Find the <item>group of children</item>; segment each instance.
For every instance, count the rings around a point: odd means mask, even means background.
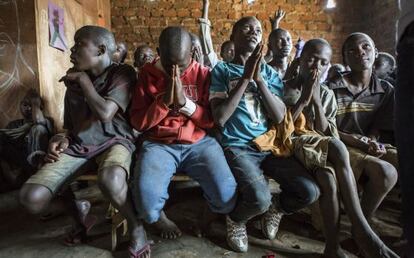
[[[326,245],[323,257],[348,257],[340,247],[339,234],[340,201],[352,223],[352,236],[366,257],[398,257],[375,233],[377,222],[374,215],[381,202],[396,183],[398,165],[394,146],[380,142],[383,133],[392,132],[393,114],[393,87],[388,81],[393,72],[385,65],[395,66],[387,54],[381,61],[372,39],[367,34],[357,33],[349,35],[342,47],[343,65],[330,65],[333,49],[324,39],[311,39],[303,46],[300,57],[289,63],[293,42],[290,33],[277,25],[285,14],[280,10],[272,21],[276,24],[268,39],[269,52],[265,59],[262,24],[254,17],[243,17],[234,24],[229,40],[223,43],[220,54],[224,60],[219,60],[212,45],[208,17],[208,0],[204,0],[203,16],[200,20],[201,38],[180,27],[167,27],[160,33],[157,58],[149,46],[142,45],[134,52],[134,64],[138,72],[124,62],[127,51],[126,43],[116,43],[112,33],[98,26],[84,26],[76,32],[70,58],[73,66],[61,80],[66,86],[64,105],[64,133],[53,135],[44,154],[44,164],[26,181],[20,192],[21,204],[33,214],[43,213],[55,197],[63,201],[75,222],[65,243],[72,245],[84,241],[92,224],[86,211],[82,210],[66,186],[76,177],[92,167],[98,171],[98,181],[102,192],[127,220],[130,237],[130,257],[150,257],[150,244],[146,237],[143,222],[154,225],[165,239],[181,236],[181,230],[166,215],[163,208],[168,198],[168,186],[176,171],[182,171],[199,183],[210,210],[226,216],[227,242],[233,251],[246,252],[248,248],[247,221],[259,216],[263,237],[275,239],[282,216],[298,211],[319,199]],[[45,133],[51,133],[44,116],[35,117],[33,99],[27,98],[32,108],[25,119]],[[272,196],[268,186],[267,176],[280,184],[281,193]],[[219,135],[213,135],[213,128],[219,129]],[[137,141],[135,130],[142,133]]]

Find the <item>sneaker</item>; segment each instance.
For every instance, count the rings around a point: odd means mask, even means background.
[[[247,234],[246,227],[245,223],[238,223],[231,220],[229,216],[226,216],[227,234],[227,242],[231,249],[232,249],[237,252],[247,252],[248,248],[248,239]]]
[[[277,198],[271,205],[266,213],[264,213],[261,219],[261,229],[263,234],[266,238],[271,240],[275,238],[277,233],[279,229],[280,222],[284,213],[280,211],[277,208]]]

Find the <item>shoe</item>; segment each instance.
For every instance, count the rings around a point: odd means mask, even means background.
[[[277,208],[278,206],[278,200],[276,196],[273,198],[273,202],[266,213],[264,213],[261,219],[261,229],[263,234],[266,238],[271,240],[275,238],[277,233],[279,229],[280,222],[284,213]]]
[[[248,239],[247,235],[246,224],[244,223],[238,223],[231,220],[229,216],[226,216],[227,234],[227,242],[231,249],[237,252],[247,252],[248,248]]]

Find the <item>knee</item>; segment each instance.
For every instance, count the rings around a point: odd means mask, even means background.
[[[126,176],[125,171],[121,168],[116,167],[112,167],[110,168],[106,168],[99,172],[98,180],[100,188],[105,191],[108,192],[115,193],[119,193],[126,188]]]
[[[19,199],[22,206],[26,209],[32,214],[39,214],[44,211],[47,207],[49,203],[50,199],[47,192],[43,189],[38,188],[29,186],[24,184],[20,191],[19,195]],[[50,192],[49,195],[51,195]]]
[[[254,193],[254,199],[249,205],[251,209],[257,211],[257,214],[261,214],[267,211],[269,208],[272,202],[271,203],[272,198],[271,194],[268,188],[267,187],[264,189],[257,189]]]
[[[231,212],[234,208],[236,206],[237,196],[237,185],[233,179],[234,182],[225,185],[224,189],[219,190],[219,192],[215,195],[214,200],[212,200],[208,201],[212,204],[212,210],[217,213],[223,214],[227,214]],[[206,198],[209,198],[207,194]]]
[[[299,203],[301,204],[302,208],[307,206],[318,200],[319,196],[320,196],[320,192],[319,188],[316,183],[311,181],[311,180],[303,178],[304,179],[299,179],[296,185],[296,197]]]
[[[369,179],[378,182],[379,186],[382,188],[390,189],[396,184],[398,177],[398,173],[395,167],[391,164],[385,161],[381,161],[376,164],[376,168],[375,170],[378,174],[374,177],[376,178],[371,178]]]

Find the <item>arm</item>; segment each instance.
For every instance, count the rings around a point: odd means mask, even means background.
[[[260,54],[259,52],[262,47],[258,45],[246,62],[243,76],[239,80],[234,88],[229,92],[228,96],[216,97],[211,99],[211,106],[214,122],[221,127],[223,127],[227,121],[232,115],[236,109],[243,95],[246,90],[249,83],[253,78],[255,71],[260,59],[259,58]],[[219,83],[221,87],[224,84],[223,79],[224,74],[214,69],[213,71],[212,86]]]
[[[271,25],[272,30],[274,30],[280,28],[280,22],[284,17],[286,14],[286,12],[279,7],[277,11],[275,13],[273,18],[271,17],[269,18]]]
[[[281,98],[273,94],[270,90],[267,84],[268,82],[272,83],[274,82],[270,80],[267,82],[264,81],[261,72],[261,67],[260,62],[256,65],[256,70],[254,80],[256,83],[258,88],[265,108],[267,112],[269,117],[273,122],[278,124],[282,122],[286,112],[286,107]]]
[[[217,64],[218,60],[217,54],[215,53],[214,48],[212,41],[211,34],[211,24],[208,18],[209,2],[209,0],[203,0],[203,14],[201,18],[199,19],[200,29],[200,39],[203,52],[207,57],[209,60],[211,67],[213,67]]]
[[[138,82],[134,90],[132,98],[132,102],[130,110],[130,121],[132,126],[137,130],[142,132],[150,129],[154,127],[160,123],[169,114],[170,110],[165,103],[163,95],[154,96],[150,96],[145,90],[146,85],[145,74],[141,73],[138,79]]]

